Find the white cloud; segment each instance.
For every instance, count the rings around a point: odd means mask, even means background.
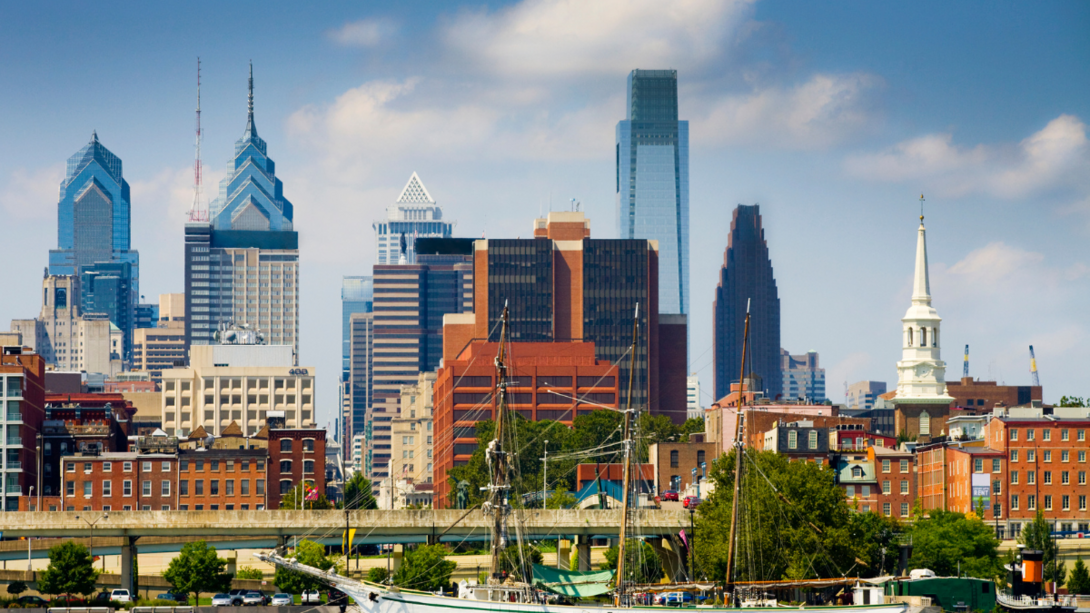
[[[726,47],[729,36],[752,12],[750,1],[682,0],[666,3],[656,0],[603,0],[592,2],[573,0],[526,0],[513,6],[495,11],[466,12],[454,19],[445,29],[443,37],[448,46],[489,71],[524,77],[623,74],[636,67],[652,68],[689,66],[709,61],[721,54]]]
[[[58,164],[30,170],[22,167],[16,168],[10,172],[7,182],[0,191],[0,211],[10,218],[22,220],[36,220],[55,219],[59,194],[59,183],[64,177],[64,164]]]
[[[837,143],[872,126],[875,120],[870,101],[872,95],[882,84],[882,79],[870,74],[856,73],[847,75],[817,74],[805,82],[792,87],[768,86],[744,95],[728,95],[716,98],[697,98],[687,103],[698,108],[692,131],[694,143],[706,146],[741,145],[795,149],[823,148]]]
[[[1052,120],[1042,129],[1016,144],[990,145],[979,144],[970,148],[955,145],[951,134],[931,134],[902,142],[885,151],[852,156],[845,161],[848,174],[865,179],[900,183],[911,182],[925,186],[925,191],[937,191],[943,195],[955,197],[971,194],[985,194],[997,198],[1014,199],[1062,188],[1086,189],[1090,165],[1090,148],[1086,134],[1087,126],[1076,116],[1064,114]]]
[[[398,27],[392,20],[381,19],[367,19],[346,23],[341,27],[327,32],[327,37],[340,45],[348,47],[376,47],[390,39],[397,31]]]

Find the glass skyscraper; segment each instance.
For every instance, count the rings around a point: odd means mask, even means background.
[[[350,370],[351,338],[351,315],[357,313],[369,313],[373,311],[373,278],[369,276],[343,276],[341,296],[342,304],[342,381],[346,380]]]
[[[124,332],[126,363],[130,357],[131,342],[139,293],[139,253],[131,249],[131,219],[129,186],[123,177],[121,160],[98,141],[97,132],[93,132],[90,142],[68,159],[65,178],[61,181],[58,208],[58,248],[49,251],[49,275],[83,276],[90,267],[100,269],[96,276],[108,270],[110,275],[125,274],[129,278],[115,282],[90,283],[85,279],[81,286],[80,303],[85,307],[97,305],[110,305],[109,309],[84,312],[108,312],[111,322]]]
[[[687,314],[689,310],[689,175],[688,121],[678,121],[677,70],[634,70],[628,75],[626,119],[618,123],[616,130],[616,185],[618,236],[623,239],[651,239],[659,241],[659,312],[666,314]]]

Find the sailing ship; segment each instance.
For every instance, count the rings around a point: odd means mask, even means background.
[[[487,583],[474,586],[462,585],[456,595],[443,595],[356,580],[299,563],[276,552],[255,554],[263,561],[315,577],[351,597],[360,613],[434,613],[438,610],[477,611],[493,613],[587,613],[588,607],[607,612],[635,609],[661,608],[641,603],[638,593],[714,589],[714,582],[641,585],[625,579],[632,488],[633,424],[636,413],[632,408],[632,398],[639,316],[638,304],[634,323],[626,406],[623,418],[623,444],[624,462],[617,570],[581,572],[556,570],[534,565],[534,584],[513,580],[503,571],[503,558],[510,542],[509,519],[513,511],[510,501],[512,493],[512,458],[516,450],[509,448],[514,438],[508,436],[512,417],[507,404],[507,365],[508,309],[504,306],[499,347],[495,361],[497,405],[494,436],[485,451],[490,477],[486,500],[480,507],[491,519],[490,567]],[[728,565],[726,600],[737,606],[700,606],[707,613],[737,612],[759,607],[777,607],[776,600],[763,592],[731,583],[733,565]],[[877,602],[865,605],[821,606],[799,607],[833,613],[905,613],[907,604]],[[587,604],[585,600],[572,605],[556,596],[585,597],[612,594],[610,603]],[[735,497],[731,527],[731,561],[735,555],[734,543],[740,479],[736,478]],[[514,522],[517,542],[521,553],[520,522]],[[747,306],[746,328],[743,357],[748,339],[749,315]],[[741,451],[741,418],[736,443]],[[741,462],[737,462],[737,476],[741,476]],[[523,560],[522,569],[529,570]]]

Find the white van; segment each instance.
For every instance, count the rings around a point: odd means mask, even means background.
[[[113,589],[111,592],[110,599],[113,602],[130,603],[134,601],[128,589]]]

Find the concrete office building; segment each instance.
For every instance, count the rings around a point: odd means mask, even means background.
[[[391,422],[391,464],[393,468],[392,477],[409,479],[415,484],[432,483],[433,478],[434,446],[433,417],[433,391],[436,378],[436,372],[424,372],[419,374],[417,384],[402,386],[399,413]]]
[[[156,383],[162,382],[162,371],[185,365],[187,361],[185,338],[185,294],[161,294],[159,298],[160,302],[157,309],[160,315],[156,327],[138,328],[134,331],[132,370],[150,373],[150,379]]]
[[[455,223],[442,220],[442,209],[431,196],[414,171],[408,182],[393,205],[387,208],[387,218],[373,222],[373,227],[376,233],[376,265],[409,264],[416,262],[416,241],[421,238],[448,238],[452,236]]]
[[[185,278],[187,346],[212,344],[216,330],[225,323],[244,324],[262,332],[270,344],[291,346],[298,360],[299,305],[298,286],[298,236],[293,227],[293,206],[283,195],[283,184],[275,175],[275,163],[267,155],[267,144],[258,135],[254,119],[252,70],[251,66],[248,121],[242,138],[236,142],[234,157],[229,161],[227,176],[220,182],[219,197],[209,206],[210,222],[187,223],[185,227]]]
[[[162,429],[170,436],[186,437],[200,426],[210,435],[218,436],[233,422],[237,422],[246,436],[253,436],[264,426],[269,412],[283,411],[286,428],[304,428],[313,426],[315,405],[314,394],[315,369],[311,367],[295,367],[292,347],[287,345],[200,345],[191,347],[190,367],[164,370],[162,374]]]
[[[686,404],[687,414],[687,419],[704,418],[704,412],[701,401],[701,390],[698,376],[695,373],[687,377],[687,400]]]
[[[781,349],[781,359],[783,383],[783,398],[788,400],[803,399],[813,404],[820,404],[826,401],[825,377],[825,369],[820,367],[818,353],[813,351],[799,355],[792,355],[787,351]]]
[[[737,382],[741,371],[742,351],[747,305],[751,316],[745,378],[754,381],[754,391],[763,391],[766,397],[775,400],[783,394],[780,333],[780,301],[758,205],[738,205],[733,214],[730,233],[713,305],[714,319],[713,333],[715,388],[715,397],[719,399],[730,393],[732,383]]]
[[[37,319],[12,320],[12,331],[20,333],[23,345],[32,349],[49,365],[58,370],[92,373],[110,377],[122,371],[122,355],[113,347],[121,344],[120,330],[116,328],[105,314],[83,314],[78,300],[80,295],[79,277],[68,275],[47,275],[43,280],[43,306]]]
[[[618,236],[624,239],[650,239],[658,242],[659,312],[670,314],[689,314],[689,180],[688,121],[678,121],[677,70],[633,70],[627,78],[626,119],[618,123],[616,129],[616,189]]]
[[[351,440],[354,433],[352,416],[353,396],[352,373],[352,315],[369,313],[373,313],[373,281],[371,276],[344,276],[342,280],[341,300],[342,306],[342,368],[339,386],[339,397],[341,401],[341,410],[338,421],[337,433],[345,461],[351,460]]]
[[[373,356],[374,312],[350,314],[350,333],[351,355],[349,381],[346,383],[348,394],[344,417],[346,437],[350,436],[353,443],[351,461],[356,470],[363,470],[369,475],[372,465],[370,459],[372,450],[367,446],[357,449],[357,441],[364,441],[371,433],[368,417],[372,404],[372,383],[374,363]],[[357,450],[360,454],[360,460],[356,458]]]

